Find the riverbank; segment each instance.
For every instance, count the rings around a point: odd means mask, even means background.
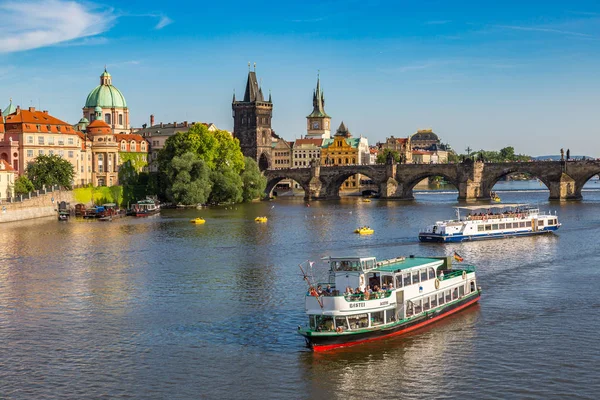
[[[42,194],[36,194],[31,197],[18,202],[2,202],[0,205],[0,223],[20,221],[46,217],[57,216],[58,204],[63,201],[70,203],[74,202],[73,191],[59,190]]]

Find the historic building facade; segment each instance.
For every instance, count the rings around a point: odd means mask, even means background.
[[[115,133],[126,133],[130,132],[130,123],[129,110],[125,99],[123,95],[116,87],[112,85],[112,77],[105,68],[100,78],[100,84],[89,93],[83,108],[83,117],[80,123],[93,122],[96,118],[96,107],[100,107],[103,120],[108,124]]]
[[[395,138],[394,136],[390,136],[384,143],[378,143],[378,150],[391,149],[389,150],[395,151],[399,154],[402,163],[412,163],[412,156],[411,137],[403,138]]]
[[[325,139],[317,138],[304,138],[302,139],[297,139],[294,144],[292,155],[292,161],[291,168],[305,168],[310,166],[313,159],[316,159],[321,164],[321,147]]]
[[[321,149],[321,165],[343,165],[360,164],[359,151],[360,138],[353,138],[350,132],[342,121],[333,138],[324,140]],[[340,190],[357,190],[360,182],[360,174],[349,177],[343,184]]]
[[[411,136],[409,141],[413,160],[411,162],[420,163],[446,163],[448,159],[449,146],[442,144],[438,136],[430,129],[421,129]]]
[[[81,137],[71,125],[52,116],[46,111],[39,111],[32,107],[21,109],[18,105],[11,114],[4,116],[0,122],[0,159],[4,160],[20,175],[24,173],[28,164],[34,160],[38,155],[58,155],[69,161],[73,165],[75,173],[74,181],[78,183],[86,180],[85,169],[82,173],[82,150],[85,146]]]
[[[4,160],[0,160],[0,200],[14,197],[14,187],[16,171],[12,167],[8,162]]]
[[[271,96],[265,101],[263,93],[257,79],[255,71],[249,71],[247,81],[244,97],[242,101],[237,101],[234,93],[232,105],[234,123],[233,136],[239,140],[242,153],[246,156],[256,160],[261,170],[269,168],[273,166],[271,158],[273,132],[271,126],[273,107]]]

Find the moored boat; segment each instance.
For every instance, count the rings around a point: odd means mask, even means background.
[[[268,220],[269,219],[265,216],[260,216],[255,218],[255,222],[262,223],[266,223]]]
[[[311,284],[309,277],[305,274],[305,280],[310,284],[305,299],[305,307],[308,318],[308,325],[298,328],[298,333],[304,337],[308,346],[315,351],[324,351],[385,338],[410,332],[470,306],[479,300],[482,291],[477,285],[474,267],[467,264],[453,269],[450,257],[437,258],[415,257],[400,257],[378,262],[375,257],[341,257],[329,258],[329,283]]]
[[[191,219],[190,222],[196,224],[204,224],[206,222],[203,218],[199,217],[193,219]]]
[[[158,214],[160,212],[160,208],[154,200],[149,199],[145,199],[137,202],[133,207],[131,214],[137,217],[146,217],[152,215]]]
[[[502,205],[495,205],[456,207],[457,219],[439,221],[423,230],[419,234],[419,240],[423,242],[459,242],[473,240],[491,239],[546,234],[556,231],[561,225],[556,214],[541,212],[538,208],[524,204],[506,204]],[[460,210],[465,210],[468,214],[461,217]]]

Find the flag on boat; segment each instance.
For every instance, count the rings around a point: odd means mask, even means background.
[[[314,262],[310,261],[309,262],[309,266],[312,268],[314,264]]]
[[[458,262],[463,262],[464,259],[455,251],[454,254],[454,259]]]

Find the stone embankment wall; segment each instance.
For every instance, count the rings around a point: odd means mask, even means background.
[[[74,204],[73,191],[58,190],[44,194],[17,202],[12,202],[2,201],[0,204],[0,223],[18,221],[52,216],[57,217],[58,204],[62,201],[68,202]]]

